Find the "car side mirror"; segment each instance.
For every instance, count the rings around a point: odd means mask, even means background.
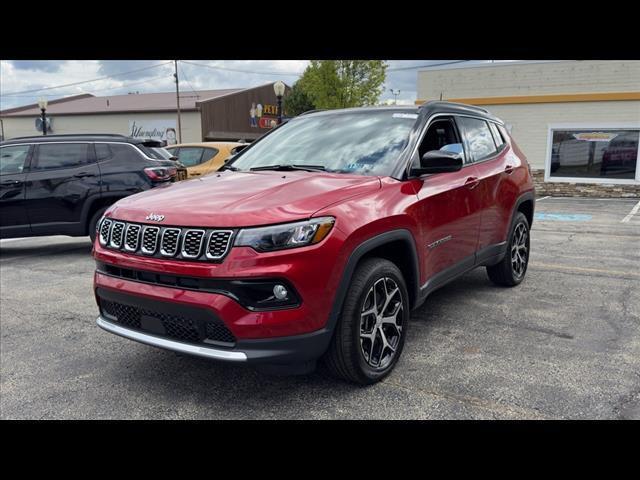
[[[420,168],[414,168],[412,171],[413,175],[419,175],[452,172],[459,171],[463,166],[463,156],[459,153],[442,150],[434,150],[425,153],[420,160]]]

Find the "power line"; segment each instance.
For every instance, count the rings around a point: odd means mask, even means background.
[[[271,72],[261,71],[263,72],[256,71],[239,69],[227,67],[223,67],[217,66],[198,63],[189,61],[181,60],[181,62],[193,65],[219,70],[231,71],[235,72],[256,74],[261,75],[270,75],[293,76],[298,76],[302,75],[302,72],[293,72],[289,73],[279,72]]]
[[[415,69],[431,67],[461,63],[467,62],[470,60],[458,60],[460,61],[443,62],[445,63],[434,64],[422,65],[406,67],[400,67],[387,69],[387,72],[398,71],[408,70]]]
[[[119,73],[111,75],[90,80],[83,81],[60,85],[29,90],[5,93],[1,94],[4,96],[10,96],[20,94],[38,92],[42,91],[79,85],[117,77],[151,69],[159,67],[170,63],[172,62],[165,62],[151,66]]]
[[[162,75],[148,79],[138,82],[129,83],[125,83],[119,86],[93,90],[89,92],[85,91],[66,94],[51,94],[29,95],[12,95],[13,98],[33,98],[37,96],[52,97],[57,97],[64,98],[63,95],[70,96],[79,95],[87,93],[93,93],[112,90],[134,86],[152,82],[153,81],[161,79],[168,79],[171,77],[166,75]]]
[[[196,91],[193,87],[191,83],[184,73],[184,69],[181,67],[179,63],[178,64],[178,68],[184,79],[184,80],[196,96],[197,98],[198,96],[198,95]]]

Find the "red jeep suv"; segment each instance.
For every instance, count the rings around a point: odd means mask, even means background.
[[[320,357],[336,376],[364,385],[379,381],[393,369],[403,350],[411,310],[421,305],[431,292],[477,266],[486,266],[489,278],[498,285],[513,286],[524,280],[529,256],[530,229],[534,211],[534,188],[528,163],[500,120],[481,108],[445,102],[429,102],[420,107],[380,107],[311,112],[288,121],[238,153],[218,173],[130,196],[112,205],[98,224],[94,252],[97,265],[94,284],[100,315],[97,321],[102,329],[145,344],[222,361],[248,363],[273,372],[302,373],[311,371]]]

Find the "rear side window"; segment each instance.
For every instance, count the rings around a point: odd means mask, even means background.
[[[505,141],[502,136],[501,133],[498,128],[497,125],[492,122],[489,123],[491,131],[494,137],[495,144],[497,145],[498,150],[504,145]]]
[[[109,159],[113,157],[113,154],[108,144],[104,144],[96,143],[95,146],[96,156],[98,161],[103,161]]]
[[[219,151],[218,149],[212,148],[206,147],[208,148],[204,148],[204,152],[202,156],[202,162],[204,162],[208,161],[212,159],[217,155]]]
[[[472,162],[477,162],[489,157],[497,152],[497,148],[490,129],[486,121],[478,119],[466,117],[457,117],[462,128],[469,150],[470,157]]]
[[[179,161],[187,167],[195,166],[202,162],[203,152],[204,149],[199,147],[181,147],[178,155]],[[206,158],[207,160],[210,158]]]
[[[18,145],[14,146],[6,146],[0,148],[0,175],[20,173],[23,171],[28,154],[30,145]]]
[[[35,163],[32,162],[31,170],[44,170],[76,167],[88,163],[88,144],[84,143],[52,144],[43,144],[38,145],[38,148]]]

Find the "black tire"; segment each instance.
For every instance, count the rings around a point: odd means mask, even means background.
[[[88,233],[93,244],[95,242],[96,234],[96,229],[97,223],[107,209],[109,207],[104,207],[95,212],[91,218],[88,225]]]
[[[396,265],[386,259],[370,258],[363,261],[355,271],[343,305],[341,314],[328,350],[323,359],[330,372],[335,376],[353,383],[366,385],[378,382],[392,371],[400,356],[403,348],[410,314],[408,294],[405,282],[401,272]],[[386,296],[387,309],[380,308],[381,314],[390,313],[397,308],[395,315],[397,324],[400,328],[389,322],[378,325],[378,313],[362,314],[364,308],[378,312],[378,302],[374,306],[373,302],[381,296],[382,291]],[[366,330],[370,330],[373,337],[373,344],[369,338],[361,342],[361,319],[364,318]],[[368,345],[371,363],[378,363],[377,369],[370,364],[366,352]],[[392,346],[385,346],[381,335],[386,331],[384,338]],[[398,287],[399,292],[393,295],[388,295]],[[396,304],[401,298],[401,305]]]
[[[502,261],[495,265],[485,267],[490,280],[497,285],[509,287],[515,286],[521,283],[525,276],[528,264],[530,253],[530,236],[529,223],[525,215],[521,212],[517,212],[510,230],[509,234],[506,254]],[[524,257],[524,261],[514,263],[512,256],[515,247],[520,249],[520,258]],[[526,236],[525,244],[526,250],[523,250],[518,242],[519,235],[516,231],[520,232],[523,231]]]

